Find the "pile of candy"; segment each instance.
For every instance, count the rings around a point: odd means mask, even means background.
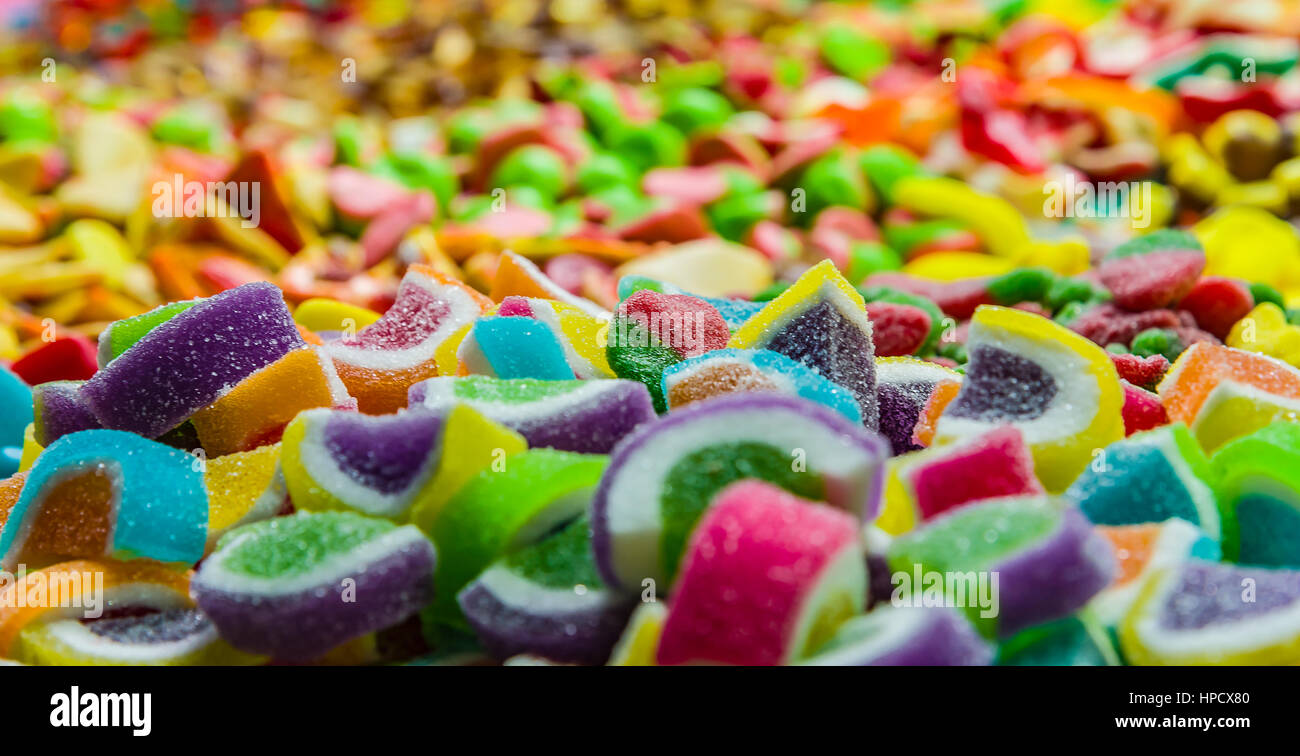
[[[376,21],[368,2],[316,16],[262,8],[204,33],[185,48],[58,37],[106,59],[0,80],[0,660],[42,665],[465,664],[1300,664],[1300,235],[1289,220],[1300,210],[1300,20],[1284,7],[1135,2],[739,3],[730,17],[675,18],[656,3],[539,2],[491,18],[534,34],[485,100],[468,68],[481,56],[453,10]],[[599,49],[573,41],[614,23],[638,30],[638,43]],[[437,75],[461,87],[399,96],[376,82]]]

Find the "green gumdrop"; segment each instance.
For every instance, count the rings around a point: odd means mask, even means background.
[[[558,204],[553,209],[553,220],[552,225],[548,232],[550,236],[565,236],[577,230],[581,227],[585,220],[582,200],[576,198]]]
[[[666,475],[660,499],[660,514],[663,524],[660,544],[662,564],[668,567],[667,574],[670,584],[674,577],[692,531],[714,495],[732,482],[749,478],[766,481],[808,500],[821,501],[825,495],[823,478],[805,469],[795,470],[788,452],[760,442],[737,442],[707,447],[681,458]]]
[[[1083,280],[1061,276],[1054,278],[1046,293],[1044,302],[1052,311],[1056,312],[1070,303],[1085,302],[1092,300],[1101,293],[1088,282]],[[1104,293],[1109,297],[1109,292]]]
[[[509,153],[493,170],[490,180],[491,185],[497,187],[511,187],[530,186],[552,202],[566,190],[568,169],[564,158],[554,149],[538,144],[520,146]]]
[[[625,117],[617,96],[613,89],[608,83],[587,81],[578,86],[573,101],[582,113],[589,129],[604,144],[619,131]]]
[[[1183,346],[1175,332],[1168,329],[1150,328],[1141,332],[1134,337],[1130,346],[1131,352],[1141,357],[1146,357],[1158,354],[1165,355],[1172,363],[1183,350]]]
[[[863,81],[890,63],[891,55],[889,47],[879,39],[863,33],[849,26],[836,25],[829,28],[821,40],[820,52],[830,67],[839,73],[854,80]]]
[[[777,81],[784,86],[793,89],[800,87],[808,78],[808,69],[803,61],[795,57],[780,57],[774,65],[774,74]]]
[[[454,154],[468,154],[474,152],[491,127],[486,113],[478,109],[470,109],[452,116],[447,123],[445,131],[447,136],[449,151]]]
[[[460,190],[459,178],[451,164],[446,158],[440,156],[414,153],[399,153],[387,156],[376,163],[377,172],[388,175],[408,187],[418,189],[426,189],[433,193],[437,200],[440,212],[445,213]],[[377,168],[381,165],[386,168]]]
[[[963,364],[968,361],[968,353],[964,344],[952,342],[941,343],[936,350],[937,356],[952,360],[959,364]]]
[[[893,187],[901,179],[922,174],[923,170],[918,159],[904,148],[894,145],[882,144],[870,147],[864,150],[859,157],[859,166],[877,193],[883,197],[887,204],[893,205]]]
[[[1039,302],[1045,299],[1057,277],[1050,270],[1043,268],[1025,268],[1010,272],[994,278],[987,285],[987,291],[997,305],[1012,305],[1027,301]]]
[[[591,194],[599,190],[615,186],[634,187],[638,186],[638,177],[634,168],[620,156],[609,152],[597,152],[582,163],[577,170],[576,181],[579,190],[584,194]]]
[[[806,211],[803,215],[808,219],[815,218],[818,213],[830,206],[845,206],[866,212],[870,201],[869,188],[863,175],[841,150],[833,150],[813,161],[807,168],[798,185],[806,191]]]
[[[42,98],[30,92],[18,89],[11,92],[0,104],[0,140],[11,142],[20,142],[29,141],[46,143],[54,141],[58,135],[53,108]]]
[[[960,222],[947,219],[932,219],[900,224],[885,224],[882,229],[882,234],[886,242],[905,256],[909,255],[914,248],[940,240],[966,230],[965,226]]]
[[[663,393],[662,378],[664,370],[669,366],[681,361],[681,356],[672,348],[658,343],[658,339],[635,322],[616,317],[610,324],[606,349],[606,357],[610,367],[619,378],[638,381],[646,385],[650,392],[655,409],[661,415],[669,410]]]
[[[1089,303],[1081,301],[1074,301],[1064,304],[1052,319],[1056,322],[1067,326],[1086,312],[1089,307]]]
[[[725,68],[716,60],[702,60],[686,63],[680,63],[659,68],[657,72],[658,83],[661,87],[671,90],[686,88],[712,88],[723,84],[725,80]]]
[[[655,207],[655,201],[640,193],[638,189],[628,185],[615,185],[591,193],[588,198],[611,209],[611,216],[607,224],[611,227],[619,227],[643,216]]]
[[[688,136],[700,129],[717,126],[723,123],[733,115],[734,109],[728,99],[714,90],[698,87],[689,87],[672,92],[665,101],[661,120],[673,126]]]
[[[1254,300],[1254,304],[1257,305],[1267,302],[1275,304],[1280,308],[1285,308],[1285,304],[1283,296],[1279,290],[1267,283],[1260,282],[1249,284],[1249,290]]]
[[[549,212],[553,209],[553,197],[547,195],[536,187],[528,185],[513,185],[505,187],[507,203]]]
[[[772,194],[764,192],[759,193],[737,194],[726,197],[706,207],[706,214],[713,228],[720,236],[731,241],[740,242],[751,228],[760,221],[770,217],[773,200]]]
[[[684,136],[676,129],[665,123],[657,121],[645,124],[619,127],[610,137],[610,148],[624,157],[641,173],[656,167],[668,167],[681,165],[685,160],[687,146]]]
[[[774,282],[753,296],[753,301],[758,302],[764,302],[773,300],[789,288],[791,284],[786,282]]]
[[[184,108],[174,108],[154,123],[151,131],[154,138],[163,143],[174,144],[203,152],[211,152],[216,145],[217,137],[213,124],[199,114]]]
[[[847,280],[851,283],[858,282],[875,273],[900,270],[902,266],[901,257],[891,248],[884,244],[874,241],[858,241],[851,244],[849,258],[849,269],[846,274]]]
[[[360,166],[362,161],[364,139],[359,121],[352,117],[345,117],[336,121],[333,131],[336,155],[336,162],[343,165]]]

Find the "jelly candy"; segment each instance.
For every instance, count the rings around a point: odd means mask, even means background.
[[[913,434],[919,418],[930,398],[941,385],[950,385],[955,390],[960,384],[961,374],[937,364],[909,357],[876,357],[877,398],[880,420],[880,432],[889,439],[894,456],[924,447],[913,440]]]
[[[802,500],[774,486],[756,481],[741,481],[719,492],[690,537],[657,652],[657,662],[664,665],[703,662],[756,665],[786,664],[805,656],[828,638],[842,621],[862,610],[866,591],[866,573],[856,520],[845,512]]]
[[[289,500],[285,481],[280,466],[281,446],[277,443],[242,452],[236,452],[205,461],[204,482],[208,504],[208,529],[206,550],[210,553],[224,534],[235,527],[271,518],[284,510]]]
[[[1219,504],[1223,521],[1223,555],[1226,560],[1250,565],[1300,567],[1300,510],[1294,492],[1298,486],[1295,477],[1297,456],[1300,452],[1300,426],[1292,422],[1278,422],[1236,439],[1219,448],[1211,460],[1211,466],[1218,479]]]
[[[619,377],[643,382],[650,391],[657,412],[667,412],[667,406],[663,391],[662,372],[670,365],[726,345],[729,332],[720,314],[705,301],[688,295],[660,294],[651,290],[639,290],[621,303],[609,326],[606,350],[609,365]]]
[[[803,274],[798,281],[751,318],[731,338],[727,346],[739,348],[769,349],[801,362],[851,392],[861,407],[864,425],[875,429],[878,425],[872,328],[862,296],[850,286],[829,261],[823,261]]]
[[[1189,559],[1196,558],[1217,561],[1221,555],[1219,544],[1204,534],[1202,530],[1184,520],[1174,517],[1158,523],[1098,526],[1097,531],[1112,543],[1118,567],[1113,583],[1091,600],[1089,608],[1099,621],[1109,628],[1115,628],[1128,613],[1148,577],[1163,569],[1172,568]]]
[[[81,396],[80,389],[82,382],[74,381],[56,381],[39,385],[31,390],[34,417],[33,438],[41,447],[48,446],[62,436],[79,431],[97,429],[102,427]]]
[[[209,506],[195,459],[187,454],[133,434],[110,430],[88,430],[64,436],[46,448],[28,474],[20,497],[8,513],[0,533],[0,565],[48,564],[62,557],[148,558],[163,562],[193,564],[203,556]]]
[[[191,580],[191,592],[198,607],[213,621],[222,639],[239,650],[287,661],[311,660],[352,639],[395,624],[411,616],[432,599],[435,550],[419,529],[347,512],[301,512],[243,526],[228,532]]]
[[[767,350],[728,349],[714,350],[672,365],[664,371],[662,392],[670,409],[723,394],[753,391],[771,391],[797,396],[823,404],[839,412],[852,421],[861,423],[860,408],[855,398],[844,389],[824,378],[806,366],[778,353]]]
[[[591,557],[589,527],[585,518],[579,518],[548,538],[509,554],[485,570],[458,594],[458,603],[483,646],[495,657],[501,659],[528,652],[556,662],[598,665],[605,663],[633,608],[633,599],[612,593],[601,584]]]
[[[593,548],[604,583],[630,591],[649,579],[670,587],[691,530],[715,493],[729,483],[742,478],[760,478],[809,499],[821,501],[870,520],[879,507],[882,464],[888,453],[884,440],[819,403],[774,393],[743,393],[693,403],[638,428],[616,447],[592,505]]]
[[[969,622],[959,612],[947,607],[902,606],[877,608],[866,614],[845,621],[831,638],[800,664],[819,666],[987,666],[993,659],[993,647],[976,633]]]
[[[585,381],[581,380],[543,381],[528,379],[505,380],[479,376],[433,378],[411,386],[408,402],[411,408],[424,407],[438,412],[457,404],[468,405],[489,418],[521,434],[531,448],[544,447],[583,453],[609,453],[617,442],[639,425],[655,417],[649,394],[644,385],[634,381],[618,380]]]
[[[960,391],[939,418],[934,441],[939,444],[981,432],[993,426],[1009,423],[1017,425],[1033,452],[1035,472],[1049,492],[1062,492],[1090,460],[1092,451],[1122,437],[1122,395],[1113,363],[1100,348],[1042,317],[1013,309],[985,306],[976,311],[966,344],[971,356]]]

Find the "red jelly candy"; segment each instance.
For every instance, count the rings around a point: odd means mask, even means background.
[[[698,298],[680,294],[664,294],[643,288],[619,304],[619,316],[635,322],[657,338],[658,343],[670,347],[684,359],[725,347],[730,337],[730,332],[724,319],[712,305]]]
[[[1162,355],[1153,355],[1145,358],[1132,354],[1110,354],[1110,358],[1115,365],[1120,378],[1136,386],[1150,390],[1157,384],[1169,367],[1170,363],[1167,358]]]
[[[867,313],[872,325],[875,354],[879,357],[912,355],[922,345],[930,331],[931,319],[925,311],[915,306],[884,302],[873,302],[866,305]]]
[[[1098,272],[1101,282],[1113,293],[1115,306],[1131,311],[1142,311],[1167,307],[1182,299],[1192,290],[1205,265],[1203,253],[1189,250],[1156,251],[1145,254],[1103,260]]]
[[[1165,409],[1157,395],[1123,381],[1121,383],[1124,390],[1124,401],[1122,413],[1126,436],[1142,431],[1149,430],[1168,423],[1169,419]]]
[[[1224,340],[1235,323],[1248,314],[1254,305],[1254,300],[1247,286],[1242,281],[1216,276],[1207,276],[1198,281],[1178,305],[1178,309],[1191,313],[1198,327]]]
[[[29,351],[11,365],[11,370],[31,386],[52,381],[67,380],[87,380],[97,371],[97,348],[94,342],[82,335],[73,333],[59,336],[56,340],[45,343]]]

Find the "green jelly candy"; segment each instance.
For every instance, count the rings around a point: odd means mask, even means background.
[[[201,152],[212,152],[219,142],[219,136],[211,120],[203,113],[189,108],[177,107],[166,113],[153,124],[152,131],[153,137],[160,142],[179,145]]]
[[[803,215],[810,220],[829,206],[844,206],[867,212],[871,199],[869,187],[861,172],[842,150],[833,150],[811,162],[805,171],[799,185],[806,193],[806,211]]]
[[[999,644],[995,664],[999,666],[1119,666],[1120,660],[1113,639],[1095,620],[1086,616],[1070,616],[1021,631]]]
[[[1269,284],[1260,282],[1250,284],[1249,289],[1256,305],[1267,302],[1272,303],[1281,308],[1285,308],[1285,304],[1283,296],[1279,290]]]
[[[617,316],[611,324],[606,349],[606,358],[610,367],[619,378],[639,381],[648,387],[656,412],[663,414],[669,410],[663,392],[663,373],[666,368],[682,360],[681,355],[671,347],[660,344],[657,338],[632,320],[621,321]]]
[[[1133,338],[1130,348],[1132,353],[1141,357],[1146,357],[1159,354],[1163,355],[1171,361],[1175,361],[1184,348],[1175,332],[1168,329],[1150,328],[1139,333]]]
[[[661,120],[673,126],[688,136],[701,129],[715,127],[723,123],[733,115],[734,109],[728,99],[714,90],[698,87],[688,87],[672,92],[665,100]]]
[[[364,152],[364,135],[359,121],[352,117],[345,117],[336,121],[333,132],[336,154],[336,162],[343,165],[360,166]]]
[[[668,167],[681,165],[685,160],[687,147],[685,138],[680,131],[665,123],[656,121],[651,123],[619,127],[610,136],[610,148],[621,155],[641,173],[656,167]]]
[[[41,97],[31,92],[21,89],[14,89],[0,104],[0,140],[13,143],[28,142],[37,142],[46,143],[54,141],[57,136],[56,121],[52,107]]]
[[[412,152],[391,154],[383,157],[371,167],[372,172],[394,180],[412,189],[427,189],[436,197],[440,212],[446,213],[460,190],[459,179],[454,168],[445,157]]]
[[[101,368],[120,355],[154,329],[184,311],[200,303],[201,299],[170,303],[141,314],[111,323],[99,335],[98,360]]]
[[[1022,302],[1039,302],[1045,299],[1057,277],[1051,271],[1044,268],[1024,268],[998,276],[989,281],[987,285],[987,291],[997,305],[1012,305]]]
[[[552,202],[564,193],[568,180],[568,169],[565,159],[554,149],[538,144],[523,145],[510,152],[493,170],[490,181],[493,187],[511,187],[530,186]]]
[[[706,207],[706,214],[713,228],[720,236],[731,241],[740,242],[754,225],[772,215],[773,202],[780,202],[773,194],[766,192],[739,194],[726,197]]]
[[[608,83],[587,81],[579,85],[574,97],[574,103],[583,114],[588,127],[601,142],[613,146],[609,141],[618,132],[626,119],[616,93]]]
[[[886,204],[893,205],[892,191],[895,183],[901,179],[923,173],[919,160],[904,148],[894,145],[881,144],[870,147],[864,150],[859,157],[859,166],[876,192],[885,200]]]
[[[891,248],[879,242],[873,241],[857,241],[850,246],[849,269],[846,274],[846,278],[852,283],[864,280],[868,276],[875,273],[900,270],[902,266],[901,257]]]
[[[864,81],[887,65],[892,58],[888,45],[873,37],[846,25],[832,25],[821,39],[820,51],[823,58],[832,69],[845,76],[858,81]]]
[[[1045,295],[1044,304],[1055,312],[1071,303],[1092,301],[1103,293],[1092,286],[1089,282],[1074,278],[1059,276],[1054,278]],[[1109,292],[1105,292],[1105,296],[1109,297]]]
[[[881,231],[886,242],[906,257],[917,247],[936,242],[968,230],[961,222],[946,219],[931,219],[902,224],[885,224]]]
[[[607,224],[611,227],[619,227],[642,217],[656,207],[655,201],[639,192],[636,188],[626,185],[614,185],[589,194],[590,199],[609,208],[612,214]]]
[[[1248,565],[1300,568],[1300,424],[1281,420],[1220,447],[1211,460],[1211,468],[1218,477],[1218,498],[1222,528],[1222,549],[1224,560]]]
[[[339,554],[346,554],[397,528],[391,521],[350,512],[300,512],[290,517],[280,517],[240,527],[227,533],[218,541],[217,550],[224,550],[223,567],[232,572],[257,578],[287,578],[310,573]],[[226,545],[237,541],[235,548],[225,549]]]
[[[597,152],[582,163],[577,172],[576,181],[579,190],[584,194],[591,194],[599,190],[614,187],[636,187],[640,180],[634,168],[620,156],[609,152]]]
[[[604,455],[580,454],[549,449],[533,449],[504,458],[499,466],[491,466],[474,477],[444,505],[428,531],[437,548],[438,562],[435,577],[435,599],[429,611],[434,622],[464,629],[466,625],[456,600],[456,593],[493,562],[538,541],[585,512],[609,458]]]

